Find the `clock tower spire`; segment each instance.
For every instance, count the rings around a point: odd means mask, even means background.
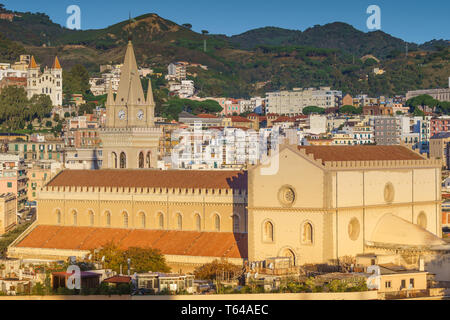
[[[148,90],[147,97],[145,97],[141,82],[133,45],[130,39],[128,42],[123,65],[121,69],[121,76],[116,96],[115,98],[110,86],[106,105],[107,113],[106,126],[100,131],[100,135],[103,145],[103,168],[155,168],[158,157],[159,138],[161,135],[161,129],[155,127],[154,114],[155,103],[154,102],[152,88],[150,80]]]

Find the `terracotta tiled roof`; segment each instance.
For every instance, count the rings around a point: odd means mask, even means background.
[[[81,270],[80,275],[82,278],[99,278],[101,275],[97,273],[84,271],[82,271]],[[73,273],[61,272],[53,272],[52,274],[53,276],[68,277],[72,275],[73,275]]]
[[[57,56],[55,56],[55,58],[54,62],[52,66],[53,69],[61,69],[61,66],[59,60]]]
[[[197,256],[239,258],[248,258],[247,241],[247,235],[230,233],[156,230],[120,229],[107,228],[56,226],[39,225],[26,236],[17,246],[24,248],[38,248],[80,250],[86,250],[97,249],[111,241],[118,245],[121,249],[126,249],[130,247],[148,247],[160,250],[164,255],[176,255]]]
[[[111,277],[104,280],[103,282],[110,283],[130,283],[131,281],[131,277],[129,276],[121,276],[118,275]]]
[[[294,122],[295,120],[295,119],[285,116],[281,116],[279,117],[275,120],[273,121],[274,123],[277,122]]]
[[[217,116],[210,114],[198,114],[197,117],[202,118],[217,118]]]
[[[234,122],[253,122],[251,121],[246,118],[239,116],[232,116],[230,117],[233,123]]]
[[[247,189],[247,171],[216,171],[188,170],[190,171],[178,170],[161,171],[159,170],[127,170],[123,169],[119,170],[109,169],[103,170],[66,170],[62,172],[46,185],[52,187],[75,186],[96,187],[110,187],[163,188],[205,188],[228,189]]]
[[[322,159],[322,161],[364,161],[387,160],[424,160],[424,158],[407,148],[402,146],[377,146],[370,145],[366,146],[299,146],[298,150],[305,149],[307,154],[313,154],[315,159]]]

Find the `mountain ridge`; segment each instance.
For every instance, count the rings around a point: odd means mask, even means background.
[[[174,61],[188,61],[209,66],[207,70],[189,69],[201,95],[239,97],[247,97],[251,95],[261,95],[266,92],[297,87],[328,86],[354,94],[365,92],[372,95],[402,94],[407,90],[429,87],[446,86],[450,72],[448,46],[443,47],[449,41],[437,40],[427,42],[427,47],[435,51],[425,51],[411,44],[410,53],[406,58],[403,47],[406,43],[381,31],[365,33],[347,24],[339,22],[309,28],[302,32],[275,27],[270,27],[251,30],[237,38],[220,35],[202,35],[153,13],[142,15],[133,19],[132,23],[123,21],[106,28],[76,31],[67,29],[56,24],[45,14],[20,13],[21,17],[12,22],[0,20],[0,33],[6,30],[6,47],[11,46],[11,39],[19,45],[14,52],[17,56],[22,45],[27,52],[35,55],[38,62],[49,65],[56,54],[67,70],[77,64],[82,64],[94,74],[98,74],[98,65],[122,62],[128,35],[132,36],[139,65],[148,66],[160,72],[165,72],[167,65]],[[370,53],[382,61],[363,61],[359,58]],[[386,70],[384,75],[375,76],[371,70],[376,67]],[[242,43],[251,44],[247,38],[253,34],[252,49],[243,48]],[[203,51],[204,39],[207,43],[207,52]],[[13,55],[5,53],[10,59],[14,59]],[[22,37],[29,33],[30,37]]]

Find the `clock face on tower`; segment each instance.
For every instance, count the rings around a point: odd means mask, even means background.
[[[126,115],[126,112],[124,110],[120,110],[118,113],[118,117],[120,120],[124,120]]]
[[[144,112],[143,110],[139,110],[137,114],[137,118],[140,120],[143,120],[144,118]]]

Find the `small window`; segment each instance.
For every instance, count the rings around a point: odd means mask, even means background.
[[[311,224],[310,223],[306,223],[303,225],[303,229],[302,234],[303,232],[302,238],[302,242],[305,244],[312,244],[313,242],[313,228]]]
[[[410,278],[410,284],[409,289],[413,289],[414,287],[414,278]]]
[[[178,213],[177,216],[177,228],[178,230],[182,230],[182,217],[180,213]]]
[[[141,228],[144,229],[146,228],[146,216],[142,211],[140,214]]]
[[[215,231],[220,232],[220,219],[219,215],[215,215],[214,221],[215,225]]]
[[[264,225],[264,234],[263,238],[265,242],[273,242],[274,238],[273,229],[273,225],[272,223],[267,221]]]
[[[385,284],[385,288],[391,288],[391,281],[386,281]]]
[[[399,289],[405,289],[406,287],[406,280],[401,280],[401,288]]]
[[[7,182],[7,186],[8,188],[12,188],[12,182]]]
[[[107,212],[106,215],[106,226],[110,227],[111,225],[111,216],[110,212]]]
[[[239,216],[235,215],[234,214],[232,218],[233,222],[233,232],[235,233],[239,233],[240,231],[240,221]]]
[[[89,213],[89,216],[90,226],[93,226],[94,224],[94,214],[91,210]]]
[[[123,226],[126,228],[128,228],[128,215],[125,211],[123,214]]]
[[[201,219],[200,215],[197,214],[195,217],[195,223],[196,231],[201,231]]]
[[[164,229],[164,216],[161,212],[158,216],[158,221],[159,229]]]

